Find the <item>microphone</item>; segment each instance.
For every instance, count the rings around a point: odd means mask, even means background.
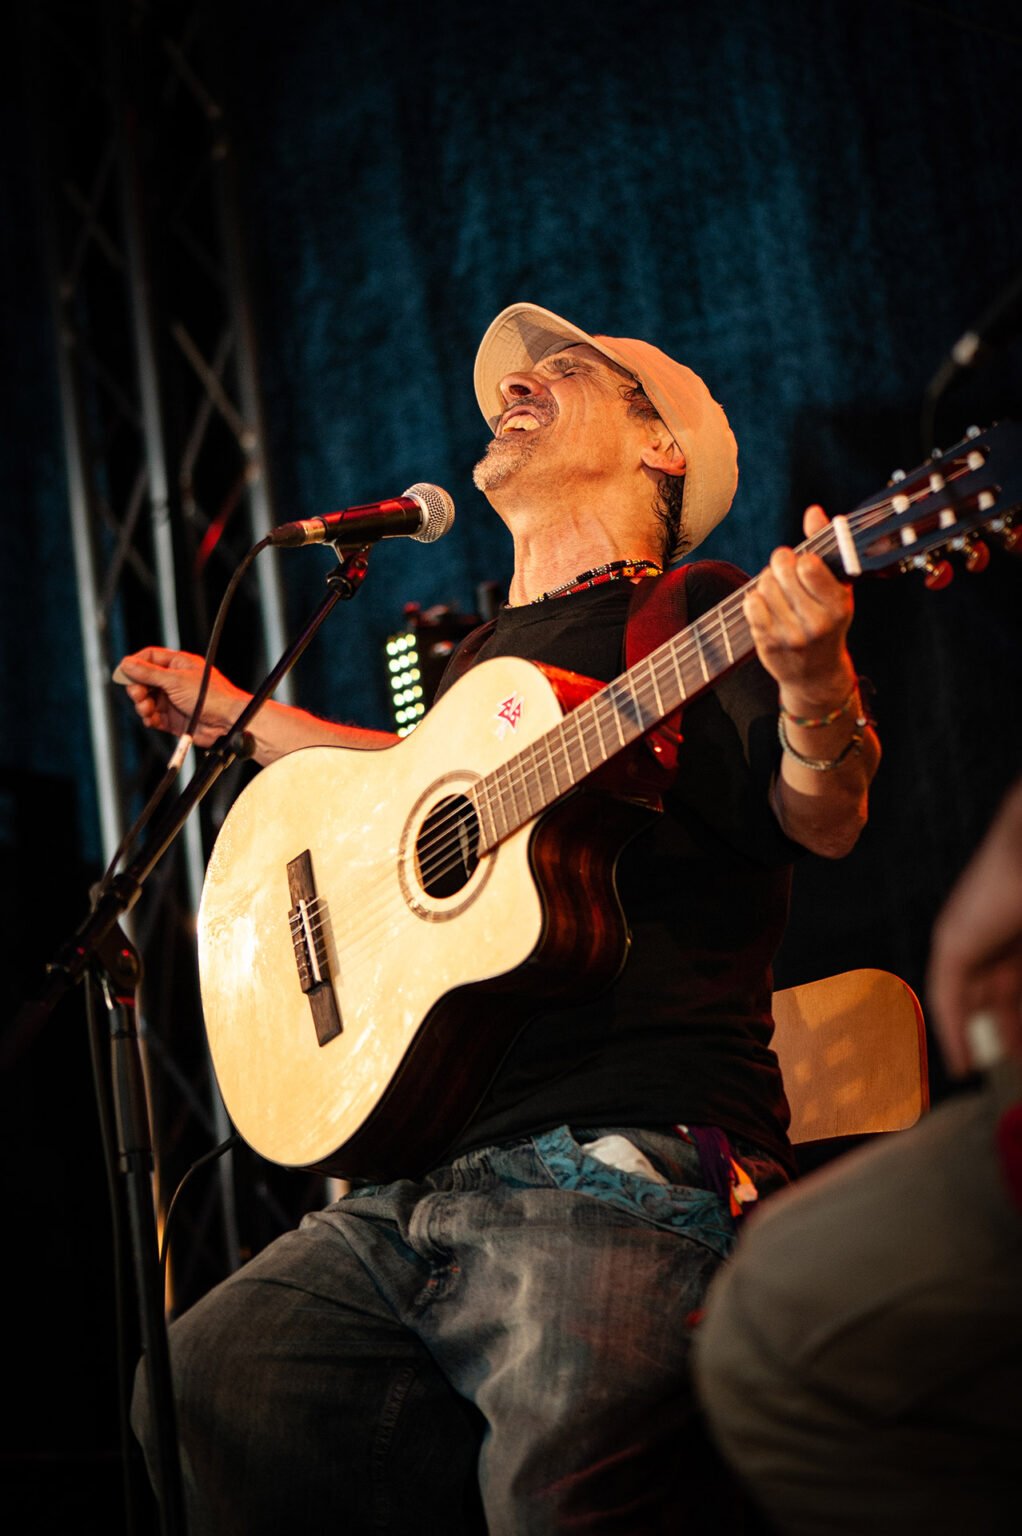
[[[272,546],[293,547],[329,542],[349,548],[356,548],[387,537],[407,536],[421,542],[433,542],[445,534],[453,524],[455,513],[453,500],[445,490],[432,484],[414,484],[399,497],[351,507],[310,519],[279,525],[269,532],[268,541]]]

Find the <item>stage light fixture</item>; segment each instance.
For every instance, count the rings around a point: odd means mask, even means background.
[[[405,628],[387,637],[384,648],[385,664],[394,725],[398,736],[407,736],[414,729],[430,706],[449,658],[459,642],[483,620],[494,616],[498,603],[496,583],[489,582],[477,588],[480,612],[466,614],[447,606],[440,605],[423,610],[413,602],[404,606]]]

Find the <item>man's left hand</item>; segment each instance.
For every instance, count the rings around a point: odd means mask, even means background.
[[[826,857],[840,857],[850,850],[866,822],[869,786],[879,760],[879,742],[866,720],[855,670],[846,642],[854,608],[850,588],[835,577],[817,554],[779,547],[771,557],[770,564],[744,598],[744,610],[759,659],[778,684],[781,713],[779,736],[784,749],[773,793],[773,805],[782,827],[791,839]],[[811,506],[803,517],[808,539],[827,527],[829,521],[819,506]]]
[[[775,550],[765,571],[744,598],[744,611],[760,661],[779,684],[791,707],[807,713],[817,708],[823,712],[839,703],[856,681],[845,641],[854,612],[851,588],[837,579],[818,555],[782,547]],[[827,527],[830,520],[819,506],[810,506],[803,517],[804,530],[808,538]]]

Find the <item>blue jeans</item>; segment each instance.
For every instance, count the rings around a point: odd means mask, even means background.
[[[438,1533],[652,1532],[684,1530],[690,1495],[681,1476],[684,1446],[693,1436],[694,1405],[687,1373],[691,1334],[709,1279],[735,1239],[726,1204],[706,1187],[696,1148],[665,1132],[627,1131],[668,1184],[606,1166],[584,1152],[584,1142],[604,1133],[560,1130],[467,1154],[423,1179],[358,1189],[281,1237],[172,1324],[171,1345],[190,1536],[248,1536],[337,1532]],[[776,1163],[739,1147],[735,1152],[761,1189],[785,1181]],[[135,1393],[135,1428],[145,1443],[146,1392],[141,1381]]]

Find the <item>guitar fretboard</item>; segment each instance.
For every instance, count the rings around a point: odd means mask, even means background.
[[[760,580],[755,577],[569,713],[558,724],[478,781],[468,796],[479,823],[479,853],[485,853],[542,812],[631,743],[714,684],[753,653],[755,647],[744,614],[744,597]],[[1022,493],[1014,467],[1022,432],[1017,423],[1003,423],[985,435],[971,434],[952,451],[894,483],[893,495],[885,492],[805,540],[794,552],[818,554],[830,568],[843,577],[927,564],[927,551],[948,547],[966,548],[970,530],[982,525],[1009,536]]]
[[[486,852],[558,800],[623,749],[716,682],[750,655],[755,648],[742,606],[745,593],[756,584],[753,579],[569,713],[558,724],[479,781],[470,795],[480,822],[480,852]]]

